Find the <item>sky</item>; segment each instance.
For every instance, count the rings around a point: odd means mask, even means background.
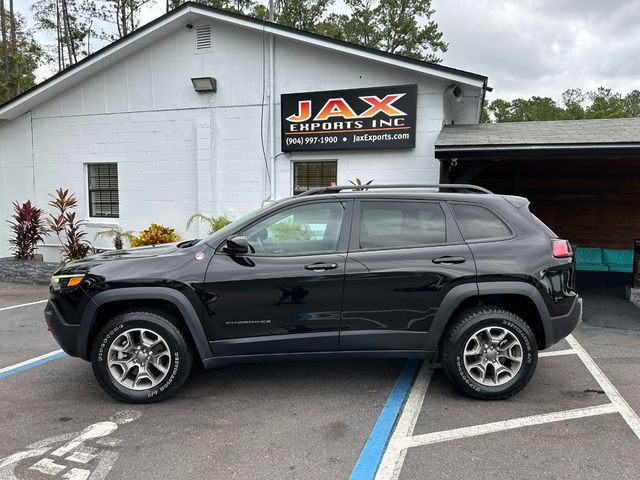
[[[509,100],[520,97],[547,96],[559,100],[563,91],[572,88],[580,88],[586,91],[602,86],[624,93],[640,88],[640,62],[637,57],[640,50],[640,0],[432,0],[433,16],[449,45],[448,51],[442,55],[444,65],[489,76],[489,85],[495,89],[486,99],[503,98]],[[141,18],[143,24],[164,13],[164,1],[158,1],[155,5],[145,9]],[[17,9],[26,14],[33,1],[15,0]],[[346,9],[342,0],[337,0],[333,10],[342,11]],[[37,33],[38,41],[52,42],[45,34]],[[44,69],[39,72],[41,76],[48,74]]]

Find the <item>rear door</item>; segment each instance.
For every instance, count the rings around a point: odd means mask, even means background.
[[[359,200],[355,205],[350,243],[345,273],[345,285],[339,349],[344,351],[357,350],[422,350],[426,348],[427,337],[433,320],[444,297],[456,285],[475,280],[475,264],[469,248],[463,240],[446,204],[436,201],[386,200]]]

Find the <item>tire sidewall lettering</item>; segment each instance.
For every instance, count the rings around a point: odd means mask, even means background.
[[[98,351],[97,358],[99,362],[102,362],[104,357],[104,350],[106,346],[110,343],[110,339],[120,330],[124,328],[124,324],[119,324],[111,330],[104,336],[102,341],[100,344]]]
[[[178,373],[180,364],[179,352],[175,351],[173,359],[173,366],[171,374],[165,382],[159,387],[154,390],[147,391],[147,397],[151,398],[158,395],[160,393],[165,391],[173,382],[175,378]]]

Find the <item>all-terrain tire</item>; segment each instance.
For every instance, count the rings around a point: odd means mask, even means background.
[[[527,385],[534,373],[537,365],[538,355],[538,348],[535,336],[528,324],[520,317],[502,308],[490,306],[480,306],[466,310],[459,315],[444,335],[440,346],[442,367],[446,375],[456,389],[465,395],[476,399],[489,400],[505,399],[517,393]],[[519,369],[509,380],[502,384],[492,384],[488,385],[477,380],[472,373],[478,378],[478,369],[470,368],[465,365],[465,346],[474,345],[475,340],[470,340],[476,333],[490,327],[495,327],[499,331],[506,331],[520,342],[522,359]],[[493,372],[493,367],[489,367],[489,371]],[[480,360],[484,354],[480,352]]]
[[[193,366],[193,353],[191,347],[177,321],[166,312],[151,310],[137,310],[120,313],[106,323],[100,330],[94,339],[92,351],[92,365],[95,376],[102,388],[114,398],[127,403],[152,403],[161,401],[172,395],[187,379]],[[158,363],[162,361],[159,369],[152,365],[148,367],[141,366],[149,363],[148,358],[145,364],[140,363],[144,358],[144,353],[139,353],[140,357],[135,357],[137,363],[123,383],[115,378],[128,367],[109,366],[109,362],[117,359],[111,347],[117,338],[119,343],[116,347],[130,343],[135,346],[137,338],[141,338],[140,332],[144,332],[145,342],[137,342],[151,344],[159,337],[164,343],[160,345],[165,353],[162,359],[155,359]],[[152,380],[146,380],[147,388],[144,381],[134,388],[136,368],[150,368],[158,379],[158,383],[152,385]],[[153,362],[155,347],[151,348],[144,347]],[[126,332],[131,332],[133,341],[127,342]],[[119,354],[127,361],[129,354]]]

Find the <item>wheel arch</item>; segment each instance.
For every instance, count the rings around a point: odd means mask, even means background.
[[[522,282],[487,282],[475,284],[461,285],[451,290],[444,299],[436,315],[430,331],[427,351],[435,352],[433,360],[437,360],[439,344],[447,328],[460,312],[474,306],[483,305],[490,305],[504,308],[521,317],[533,330],[540,349],[544,349],[552,343],[552,332],[549,313],[540,293],[532,285]]]
[[[182,321],[200,357],[203,361],[213,356],[201,321],[190,301],[179,291],[166,287],[131,287],[104,291],[95,295],[83,315],[78,336],[78,355],[82,358],[89,360],[91,353],[91,345],[96,334],[101,325],[100,321],[104,315],[114,314],[127,309],[149,305],[158,306],[171,306],[172,313]]]

